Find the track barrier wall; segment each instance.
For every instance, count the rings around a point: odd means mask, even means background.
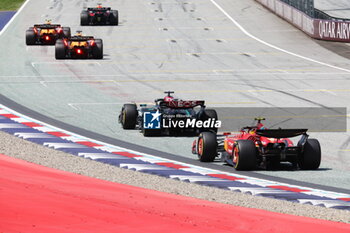
[[[344,42],[350,43],[350,20],[342,19],[319,19],[313,18],[301,11],[295,8],[280,0],[254,0],[256,1],[296,27],[304,32],[311,37],[315,39],[331,41]]]

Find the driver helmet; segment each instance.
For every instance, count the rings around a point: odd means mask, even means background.
[[[46,19],[45,21],[45,25],[46,24],[50,25],[52,20],[50,19]]]
[[[174,100],[174,97],[170,96],[165,96],[164,99],[165,102],[169,102]]]
[[[257,125],[257,129],[264,130],[265,128],[263,124],[261,123],[260,123]]]
[[[97,8],[102,8],[102,4],[100,3],[98,3]]]
[[[76,31],[76,36],[82,36],[82,31]]]

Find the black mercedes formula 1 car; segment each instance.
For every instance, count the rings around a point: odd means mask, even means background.
[[[119,17],[118,12],[117,10],[113,10],[109,7],[104,7],[100,4],[99,3],[97,7],[90,7],[85,10],[82,11],[80,17],[82,26],[89,25],[118,25],[119,21]]]
[[[59,24],[51,24],[51,20],[47,20],[46,23],[42,24],[36,24],[32,27],[31,27],[27,30],[26,31],[26,45],[55,45],[57,39],[61,39],[68,38],[71,36],[71,31],[69,27],[63,27]]]
[[[119,121],[124,129],[138,129],[142,132],[144,136],[192,134],[198,135],[201,132],[208,131],[212,131],[216,132],[221,123],[218,119],[217,112],[213,109],[207,109],[204,100],[183,100],[177,99],[172,96],[174,92],[170,91],[165,91],[167,95],[163,98],[156,99],[154,105],[140,104],[139,110],[136,103],[124,104],[119,115]]]
[[[83,36],[81,32],[82,31],[78,31],[76,35],[69,38],[59,39],[56,41],[55,50],[55,58],[58,59],[102,59],[103,57],[103,43],[102,39],[97,39],[92,36]]]

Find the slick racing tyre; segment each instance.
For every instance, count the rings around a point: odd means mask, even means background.
[[[26,45],[34,45],[36,40],[36,35],[33,29],[33,28],[28,29],[30,30],[26,30]]]
[[[80,19],[81,23],[80,21],[81,26],[84,26],[89,24],[89,16],[87,11],[82,11],[80,17]]]
[[[119,17],[118,12],[117,10],[112,10],[110,15],[110,19],[108,20],[110,20],[110,24],[113,25],[118,25],[119,21]]]
[[[197,144],[197,151],[198,157],[201,162],[213,162],[217,155],[217,141],[216,134],[212,132],[202,132],[199,136]]]
[[[201,120],[205,121],[209,119],[214,119],[215,121],[219,118],[218,117],[216,110],[212,109],[206,109],[205,108],[204,113],[201,118],[202,118]],[[217,128],[213,127],[215,128],[211,128],[208,130],[216,132],[218,131],[218,128]],[[205,129],[202,131],[206,131],[209,129]]]
[[[63,37],[66,38],[70,38],[71,36],[71,31],[70,27],[63,27]]]
[[[319,168],[321,161],[321,148],[318,140],[316,139],[307,139],[306,144],[305,142],[303,153],[299,156],[298,160],[298,164],[301,170],[315,170]]]
[[[66,46],[65,46],[63,41],[62,39],[58,39],[56,42],[55,47],[55,58],[58,59],[65,59],[66,57]]]
[[[238,139],[237,144],[234,148],[233,153],[233,160],[234,168],[237,170],[252,170],[256,168],[257,164],[257,150],[253,141],[249,140],[239,140]]]
[[[95,59],[102,59],[103,57],[103,43],[102,39],[95,39],[95,43],[96,43],[94,47],[93,48],[92,52],[94,60]]]
[[[123,129],[135,129],[138,115],[137,107],[136,104],[124,104],[121,114],[121,119],[120,121],[122,125]]]
[[[142,132],[143,136],[148,137],[156,136],[160,136],[161,134],[161,130],[157,129],[144,129],[143,127]]]

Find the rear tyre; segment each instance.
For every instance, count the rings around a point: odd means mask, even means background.
[[[143,127],[142,132],[143,136],[148,137],[156,136],[160,136],[161,134],[161,130],[157,129],[144,129]]]
[[[65,59],[66,57],[66,46],[65,46],[63,41],[62,39],[58,39],[56,42],[55,47],[55,58],[58,59]]]
[[[87,11],[82,11],[80,16],[81,26],[84,26],[89,24],[89,16]]]
[[[197,144],[197,151],[198,157],[201,162],[213,162],[217,155],[217,141],[216,134],[212,132],[202,132],[199,136]]]
[[[118,25],[119,23],[119,18],[118,11],[116,10],[112,10],[110,16],[110,24],[113,25]]]
[[[92,55],[93,53],[93,58],[96,59],[103,59],[103,43],[102,39],[95,39],[95,43],[96,43],[94,47],[93,48]]]
[[[216,110],[212,109],[205,109],[204,112],[203,116],[202,114],[202,118],[201,120],[205,121],[209,119],[214,119],[215,121],[219,118],[218,117]],[[219,129],[214,127],[209,129],[210,131],[214,131],[216,133],[218,130]],[[201,131],[207,131],[208,129],[204,129]]]
[[[30,30],[26,30],[26,45],[34,45],[36,40],[36,35],[33,29],[28,29]]]
[[[234,168],[237,170],[252,170],[256,168],[257,164],[257,150],[253,141],[249,140],[238,140],[233,152],[234,153],[233,157],[234,161],[233,160]]]
[[[71,31],[70,27],[63,27],[63,37],[66,38],[70,38],[71,36]]]
[[[135,129],[138,115],[137,107],[136,104],[124,104],[122,109],[120,122],[121,122],[123,129]]]
[[[319,168],[321,161],[321,148],[318,140],[316,139],[307,139],[307,140],[304,146],[304,150],[302,154],[299,157],[298,164],[301,170],[315,170]]]

